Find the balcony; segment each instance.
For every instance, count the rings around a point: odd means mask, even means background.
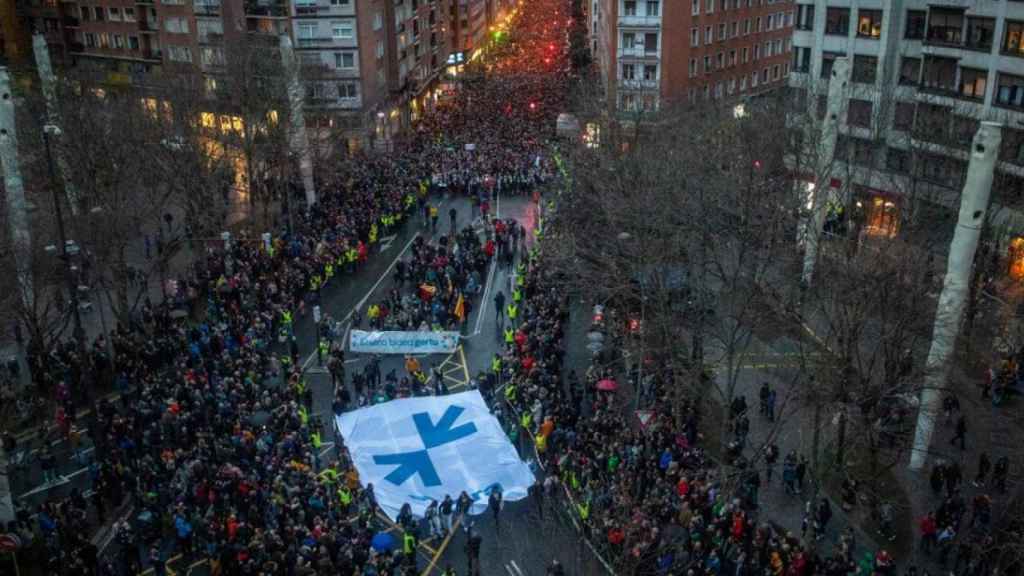
[[[68,51],[72,53],[81,53],[85,51],[85,47],[84,44],[77,42],[72,42],[68,44]]]
[[[250,1],[245,3],[245,12],[247,17],[259,17],[284,18],[288,16],[287,8],[285,4],[276,2],[271,2],[267,0]]]
[[[224,34],[216,32],[209,32],[204,35],[200,35],[198,38],[198,42],[201,44],[221,44],[224,38]]]
[[[142,58],[145,60],[162,61],[162,51],[159,49],[145,49],[142,53]]]
[[[151,6],[154,5],[154,0],[135,0],[135,4],[138,5],[147,5]]]
[[[656,28],[661,28],[662,20],[660,16],[649,16],[637,15],[629,16],[620,14],[618,23],[620,27]]]
[[[333,45],[337,42],[333,37],[327,36],[329,37],[297,38],[297,44],[299,48],[311,48],[321,46],[329,46]]]
[[[321,6],[314,4],[295,4],[295,11],[297,16],[308,16],[315,15],[322,11],[326,11],[330,8],[326,6]]]
[[[619,79],[619,87],[630,90],[655,90],[659,88],[659,80],[655,79],[651,80],[643,79]]]
[[[657,59],[660,55],[657,50],[646,51],[642,45],[640,46],[636,46],[632,48],[619,48],[618,53],[619,57],[646,59]]]

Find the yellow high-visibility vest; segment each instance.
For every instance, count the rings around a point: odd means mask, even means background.
[[[514,343],[514,331],[510,328],[504,330],[504,334],[505,342],[510,345]]]
[[[290,311],[282,311],[282,323],[286,325],[290,325],[292,322],[292,315]]]
[[[508,317],[512,320],[516,319],[517,315],[517,307],[513,304],[509,304],[507,307],[507,313]]]
[[[492,365],[491,363],[492,372],[497,373],[501,371],[501,359],[496,357],[497,358],[492,359]]]

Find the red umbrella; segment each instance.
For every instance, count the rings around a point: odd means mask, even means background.
[[[598,390],[605,391],[613,391],[617,390],[618,384],[614,380],[608,379],[603,379],[598,382],[596,386]]]

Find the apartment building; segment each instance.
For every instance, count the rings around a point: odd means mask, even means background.
[[[851,64],[851,85],[846,94],[830,194],[862,211],[867,232],[879,236],[895,236],[903,219],[936,210],[948,219],[957,209],[967,165],[969,143],[982,119],[1003,122],[1002,148],[993,189],[996,220],[1011,230],[1024,230],[1024,220],[1018,210],[1024,190],[1024,9],[1024,2],[989,0],[872,0],[844,1],[823,0],[797,3],[790,82],[795,101],[822,108],[834,59],[845,56]],[[1024,238],[1015,244],[1021,249],[1016,258],[1024,261]]]
[[[22,12],[23,29],[43,31],[56,64],[91,69],[104,84],[129,88],[144,88],[148,76],[176,66],[197,66],[203,71],[211,97],[217,92],[218,79],[230,59],[228,53],[245,39],[265,41],[273,49],[280,34],[289,34],[301,66],[307,93],[306,109],[314,127],[339,128],[350,137],[349,148],[389,139],[417,116],[436,99],[431,91],[440,78],[449,55],[448,0],[64,0],[23,0],[27,6]]]
[[[607,100],[621,112],[652,111],[668,103],[747,96],[784,85],[789,69],[794,4],[787,0],[594,0],[590,21],[595,60],[601,71]]]

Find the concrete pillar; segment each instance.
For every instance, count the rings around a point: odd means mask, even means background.
[[[846,103],[846,94],[850,79],[850,67],[848,58],[836,58],[832,68],[828,89],[826,115],[821,124],[821,131],[815,157],[815,180],[811,183],[798,183],[802,201],[806,195],[806,209],[810,210],[803,228],[804,257],[801,283],[805,286],[810,286],[819,252],[820,242],[827,213],[827,204],[831,186],[831,176],[839,130],[840,115]]]
[[[910,464],[911,470],[921,470],[926,462],[937,417],[941,409],[942,392],[946,385],[948,362],[954,350],[971,281],[974,258],[984,222],[1001,141],[1001,125],[993,122],[982,122],[973,140],[965,185],[963,191],[956,230],[950,246],[946,273],[936,313],[931,344],[926,364],[926,371]]]
[[[44,36],[37,32],[33,37],[33,47],[38,74],[40,78],[47,112],[47,123],[60,129],[61,125],[57,97],[56,78],[53,72],[48,49]],[[57,145],[53,148],[54,158],[62,181],[72,215],[77,215],[79,210],[79,200],[77,190],[73,184],[70,170],[58,137]]]
[[[34,305],[34,291],[31,270],[31,236],[23,182],[18,161],[14,98],[11,88],[7,67],[0,67],[0,165],[3,169],[5,197],[7,203],[9,230],[15,262],[17,278],[23,304],[29,309]],[[0,522],[5,523],[14,519],[14,511],[7,469],[7,457],[0,457]]]
[[[303,182],[307,206],[313,206],[316,202],[316,194],[313,175],[312,156],[307,134],[304,117],[304,95],[299,76],[299,68],[290,37],[283,33],[280,37],[280,50],[285,69],[290,113],[289,138],[291,151],[299,161],[300,174]]]

